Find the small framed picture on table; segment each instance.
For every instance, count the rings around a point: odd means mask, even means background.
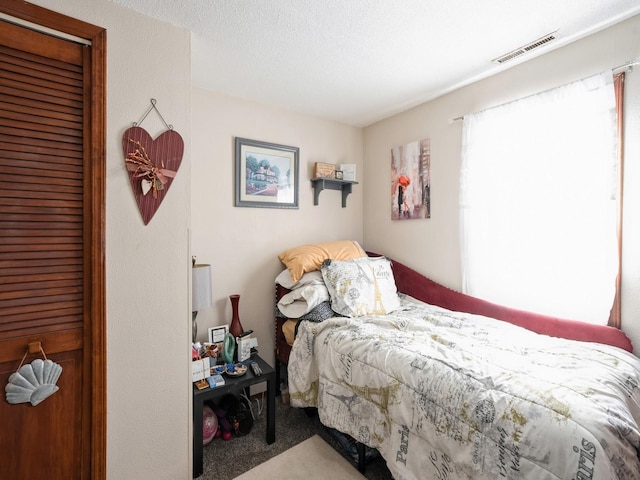
[[[336,170],[335,173],[335,178],[339,180],[342,180],[343,178],[343,172],[340,170]]]

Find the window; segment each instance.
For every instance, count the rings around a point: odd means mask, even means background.
[[[617,293],[617,279],[619,268],[619,251],[617,234],[619,213],[619,145],[615,94],[612,74],[608,73],[595,76],[494,108],[466,116],[464,120],[461,186],[461,237],[464,292],[472,295],[517,308],[565,318],[571,318],[601,324],[607,324]]]

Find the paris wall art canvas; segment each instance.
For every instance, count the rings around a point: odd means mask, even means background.
[[[423,219],[430,218],[430,140],[428,138],[391,148],[391,194],[392,200],[391,211],[393,220]]]

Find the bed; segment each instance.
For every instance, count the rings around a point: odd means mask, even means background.
[[[364,250],[354,242],[334,242],[293,248],[279,256],[286,267],[276,281],[277,313],[276,360],[287,364],[289,396],[292,406],[317,408],[321,422],[380,452],[396,480],[433,479],[640,479],[640,359],[633,355],[631,343],[621,330],[543,316],[502,307],[447,289],[400,263]],[[293,335],[284,335],[284,325],[294,324]],[[326,288],[329,296],[313,292]]]

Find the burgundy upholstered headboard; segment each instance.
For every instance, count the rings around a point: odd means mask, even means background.
[[[581,341],[601,343],[618,347],[633,353],[633,347],[631,341],[622,331],[617,328],[558,318],[515,309],[494,304],[456,291],[439,284],[399,262],[392,260],[392,266],[396,283],[398,290],[419,300],[451,310],[483,315],[512,323],[541,334]],[[369,256],[379,256],[379,254],[367,252]]]

